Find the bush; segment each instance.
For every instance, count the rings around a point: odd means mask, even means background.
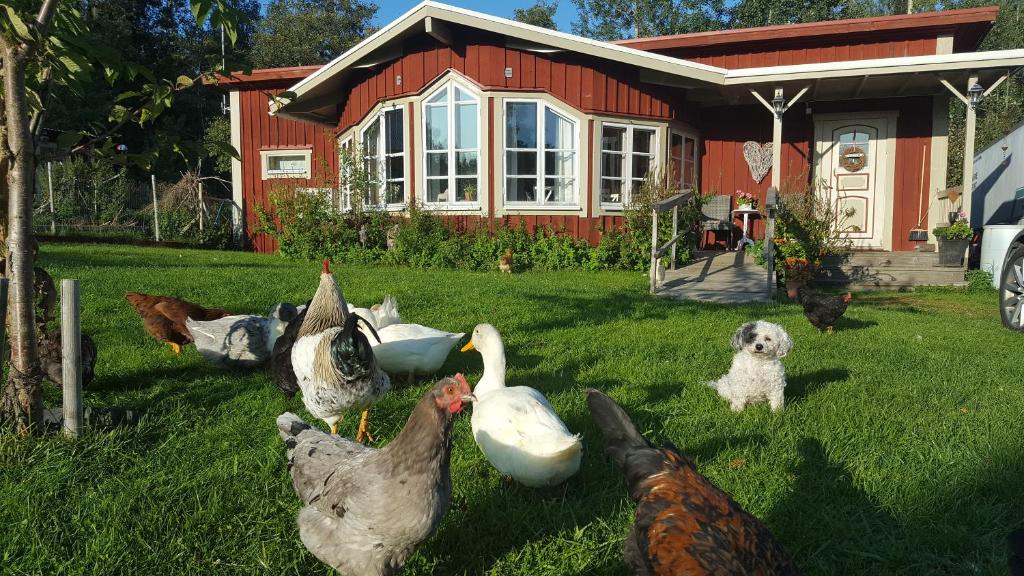
[[[968,289],[972,291],[993,291],[992,283],[993,281],[993,272],[986,270],[970,270],[965,273],[965,279],[968,283]]]

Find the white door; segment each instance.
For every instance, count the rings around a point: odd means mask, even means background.
[[[816,162],[819,194],[825,196],[837,218],[837,231],[839,235],[850,240],[854,247],[862,249],[891,249],[892,177],[890,159],[892,141],[889,136],[895,136],[895,118],[858,116],[847,118],[834,117],[817,122],[817,153]]]

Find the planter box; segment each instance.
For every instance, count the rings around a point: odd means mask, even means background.
[[[938,251],[939,261],[938,266],[943,267],[962,267],[965,254],[967,249],[970,244],[970,239],[961,239],[953,240],[942,238],[938,238]]]

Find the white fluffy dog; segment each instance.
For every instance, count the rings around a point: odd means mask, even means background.
[[[786,356],[792,347],[792,340],[782,326],[764,321],[748,322],[738,328],[731,341],[731,345],[736,351],[731,367],[728,373],[715,382],[707,384],[718,391],[719,395],[728,400],[733,411],[742,411],[748,403],[766,400],[774,412],[780,410],[784,403],[785,374],[781,359]]]

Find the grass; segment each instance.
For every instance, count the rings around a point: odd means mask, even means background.
[[[540,491],[504,484],[475,447],[466,417],[455,423],[452,506],[440,529],[408,562],[406,574],[583,575],[622,574],[621,543],[632,513],[620,474],[603,455],[603,443],[586,410],[583,389],[603,388],[622,403],[651,439],[672,441],[695,459],[701,471],[767,523],[807,574],[1005,574],[1005,535],[1024,521],[1024,451],[1021,444],[1021,336],[1000,328],[993,292],[935,291],[858,295],[834,336],[818,334],[792,305],[717,306],[652,299],[645,294],[646,276],[627,273],[534,273],[513,275],[341,266],[336,272],[350,301],[365,305],[395,293],[406,320],[468,333],[477,322],[491,322],[506,336],[510,385],[532,385],[545,393],[571,429],[583,433],[586,451],[581,472],[561,488]],[[134,407],[147,412],[140,426],[106,433],[92,432],[75,442],[58,437],[24,440],[0,435],[0,574],[330,574],[301,546],[293,519],[300,505],[291,488],[273,418],[285,410],[302,411],[301,399],[285,400],[265,373],[218,373],[189,348],[180,358],[148,336],[122,296],[127,289],[175,295],[244,312],[263,312],[276,300],[305,301],[316,287],[318,265],[252,254],[89,245],[45,245],[41,260],[54,277],[82,279],[83,328],[99,342],[98,376],[86,393],[86,405]],[[703,382],[725,373],[730,361],[729,337],[739,324],[760,317],[788,328],[796,344],[787,359],[787,408],[775,415],[762,405],[735,415]],[[379,444],[394,438],[427,382],[386,395],[370,417]],[[465,372],[473,382],[481,372],[480,355],[452,353],[442,373]],[[60,402],[57,390],[47,389],[48,405]],[[354,414],[341,424],[352,435],[356,422]]]

